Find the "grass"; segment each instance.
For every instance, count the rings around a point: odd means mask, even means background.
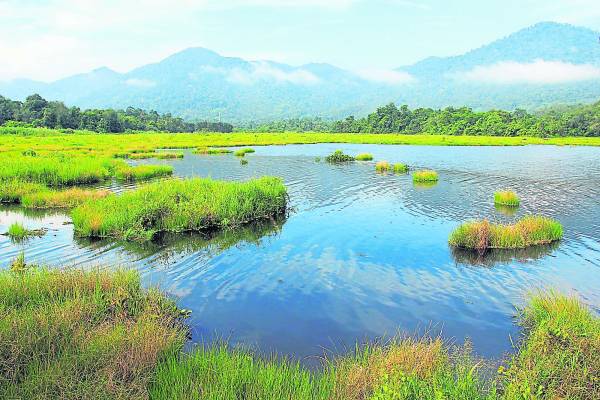
[[[490,373],[486,361],[473,357],[469,344],[453,347],[439,338],[401,336],[357,346],[353,352],[324,360],[321,370],[310,371],[293,361],[283,358],[261,356],[249,350],[220,343],[207,344],[183,353],[186,331],[181,322],[186,313],[158,291],[142,289],[139,275],[134,271],[116,270],[111,271],[51,270],[27,266],[22,255],[11,270],[0,271],[0,399],[167,399],[326,400],[409,400],[432,399],[491,400],[544,400],[565,399],[594,400],[600,397],[600,319],[576,299],[553,292],[533,294],[524,308],[520,310],[518,320],[524,329],[515,353],[504,361],[496,374]]]
[[[17,240],[21,240],[26,238],[29,236],[29,232],[23,225],[23,224],[17,222],[13,222],[9,227],[7,234],[11,239]]]
[[[254,153],[255,151],[254,149],[250,148],[243,148],[234,152],[233,154],[238,157],[243,157],[247,154]]]
[[[147,153],[130,153],[126,158],[134,160],[155,158],[158,159],[180,159],[184,157],[184,153],[168,152],[151,152]]]
[[[95,200],[103,198],[107,196],[111,193],[109,190],[103,190],[74,188],[70,188],[62,191],[44,190],[35,193],[31,193],[23,196],[21,200],[22,206],[26,208],[36,208],[40,209],[49,208],[73,208],[89,200]]]
[[[356,161],[369,161],[373,160],[373,155],[369,153],[361,153],[363,154],[358,154],[355,158]]]
[[[110,195],[102,199],[87,202],[73,210],[71,214],[77,235],[87,237],[113,237],[131,240],[149,240],[160,232],[204,231],[208,229],[234,227],[256,220],[273,217],[285,211],[287,200],[286,188],[280,179],[271,177],[265,177],[245,182],[230,182],[202,179],[170,180],[149,184],[138,189],[118,195]]]
[[[410,170],[409,169],[408,165],[401,163],[397,163],[393,165],[393,171],[396,173],[406,173]]]
[[[245,159],[241,159],[240,162],[241,165],[247,165],[248,163],[249,162]]]
[[[198,148],[193,151],[194,154],[215,155],[220,155],[229,154],[233,153],[233,150],[228,149],[214,148]]]
[[[518,207],[520,204],[520,200],[516,193],[506,190],[508,191],[499,191],[494,193],[494,204],[499,205],[513,207]]]
[[[546,293],[538,292],[530,296],[528,305],[520,312],[519,321],[523,328],[523,336],[517,352],[511,359],[506,367],[501,367],[502,382],[505,389],[503,398],[507,400],[534,399],[544,400],[559,399],[600,399],[600,319],[594,315],[576,297],[567,297],[553,291]]]
[[[413,177],[413,182],[419,183],[428,182],[437,182],[439,179],[437,172],[432,170],[422,170],[414,172]]]
[[[387,172],[390,170],[391,170],[392,166],[386,161],[378,161],[375,166],[376,172],[382,173]]]
[[[0,181],[15,180],[26,182],[39,183],[51,186],[59,186],[96,183],[111,178],[112,160],[108,158],[95,158],[78,156],[72,157],[68,157],[60,155],[50,156],[20,156],[0,155]]]
[[[180,313],[172,302],[155,290],[145,291],[141,288],[138,274],[132,271],[112,271],[49,270],[21,266],[11,271],[0,271],[0,374],[0,399],[148,399],[148,387],[153,378],[157,363],[180,350],[185,340],[185,330],[179,321]]]
[[[49,190],[45,185],[37,183],[18,181],[20,180],[14,179],[5,181],[0,181],[0,203],[7,203],[20,204],[24,196],[31,194]]]
[[[152,179],[152,178],[170,176],[173,172],[173,167],[169,165],[143,165],[133,166],[122,164],[116,168],[115,173],[116,180],[131,182]]]
[[[514,224],[493,224],[486,220],[467,222],[461,225],[452,232],[449,239],[449,244],[453,246],[484,251],[488,249],[506,249],[523,248],[531,246],[551,243],[561,239],[563,234],[563,229],[561,225],[558,221],[542,216],[526,216]]]
[[[331,154],[326,157],[325,156],[325,161],[329,163],[343,163],[350,162],[354,161],[354,157],[344,154],[342,150],[337,150]]]

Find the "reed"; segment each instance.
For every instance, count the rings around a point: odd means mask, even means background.
[[[376,172],[382,173],[390,171],[392,167],[387,161],[378,161],[375,166]]]
[[[497,205],[513,207],[518,207],[520,204],[520,200],[516,193],[512,191],[499,191],[494,193],[494,203]]]
[[[514,224],[493,224],[486,220],[467,222],[461,225],[452,232],[449,239],[450,245],[458,247],[484,251],[488,249],[507,249],[522,248],[531,246],[551,243],[561,239],[563,234],[563,230],[561,225],[558,221],[542,216],[526,216]]]
[[[362,154],[358,154],[355,158],[355,160],[360,161],[369,161],[373,160],[373,155],[369,153],[360,153]]]
[[[273,217],[285,211],[287,200],[286,188],[280,179],[271,177],[264,177],[246,182],[229,182],[206,179],[167,180],[146,185],[136,190],[117,195],[110,195],[102,199],[87,202],[73,210],[71,214],[77,235],[88,237],[113,237],[131,240],[151,240],[157,232],[172,232],[201,231],[209,229],[234,227],[253,221]]]
[[[426,182],[437,182],[439,179],[437,172],[432,170],[422,170],[414,172],[413,177],[413,182],[419,183]]]

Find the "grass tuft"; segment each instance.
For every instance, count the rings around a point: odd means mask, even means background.
[[[531,246],[551,243],[561,239],[563,234],[563,230],[561,224],[555,220],[541,216],[526,216],[514,224],[493,224],[486,220],[467,222],[461,225],[452,232],[449,239],[449,244],[453,246],[484,251],[488,249],[507,249],[522,248]]]
[[[343,163],[355,161],[353,157],[345,154],[340,150],[336,150],[335,152],[325,157],[325,161],[329,163]]]
[[[422,170],[414,172],[413,177],[413,182],[417,183],[428,182],[437,182],[439,179],[437,172],[432,170]]]
[[[360,153],[362,154],[358,154],[355,158],[356,161],[369,161],[373,160],[373,155],[369,153]]]
[[[408,165],[401,163],[397,163],[393,165],[393,169],[394,173],[399,173],[397,174],[406,173],[410,170],[409,169]]]
[[[378,161],[375,166],[376,172],[382,173],[390,171],[392,167],[387,161]]]
[[[512,191],[499,191],[494,193],[494,201],[495,205],[507,206],[512,207],[518,207],[520,204],[520,200],[516,193]]]
[[[199,231],[216,228],[234,227],[253,221],[275,216],[285,211],[287,200],[286,188],[280,179],[271,177],[265,177],[245,182],[229,182],[204,179],[169,180],[146,185],[136,190],[117,195],[110,195],[104,198],[87,202],[73,210],[71,214],[76,232],[79,236],[90,237],[113,237],[132,240],[150,240],[157,232],[174,232]]]

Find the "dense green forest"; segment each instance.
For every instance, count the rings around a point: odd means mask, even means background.
[[[155,111],[146,111],[137,108],[129,107],[125,110],[99,109],[81,110],[77,107],[67,107],[64,103],[57,101],[48,101],[37,94],[26,97],[25,102],[15,101],[0,96],[0,124],[24,124],[36,127],[43,127],[55,129],[80,129],[99,132],[116,133],[131,131],[195,132],[199,131],[222,132],[231,132],[233,128],[232,124],[217,122],[188,122],[178,117],[174,117],[170,114],[160,114]]]
[[[363,118],[348,117],[342,120],[329,122],[319,118],[291,119],[264,124],[243,126],[240,130],[249,130],[267,132],[293,131],[298,132],[312,131],[327,132],[362,133],[444,134],[449,135],[529,136],[541,137],[562,136],[600,136],[600,102],[590,105],[557,107],[544,110],[534,114],[518,109],[512,112],[499,110],[494,110],[477,112],[467,107],[458,108],[450,107],[439,110],[428,108],[409,109],[406,105],[399,107],[392,103],[379,108],[374,112]]]

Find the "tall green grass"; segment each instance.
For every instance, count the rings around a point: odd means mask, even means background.
[[[25,182],[16,180],[0,182],[0,203],[5,203],[20,204],[26,208],[72,208],[90,199],[96,199],[104,197],[108,195],[111,191],[105,190],[70,188],[59,190],[51,189],[44,185],[36,183]]]
[[[452,232],[449,239],[449,244],[453,246],[478,250],[483,251],[487,249],[503,249],[522,248],[530,246],[550,243],[561,239],[563,234],[563,229],[561,225],[558,221],[542,216],[526,216],[514,224],[493,224],[486,220],[465,222]]]
[[[539,400],[570,399],[591,400],[600,399],[600,319],[595,315],[576,298],[564,296],[552,291],[545,293],[539,292],[531,295],[527,306],[521,310],[519,321],[523,329],[523,336],[519,344],[517,353],[513,355],[507,366],[500,369],[504,392],[503,399],[508,400],[534,399]]]
[[[399,174],[401,173],[403,174],[408,172],[409,170],[409,166],[403,163],[397,163],[393,165],[393,170],[394,172]]]
[[[232,227],[260,219],[272,217],[285,211],[287,199],[286,188],[279,178],[264,177],[246,182],[229,182],[206,179],[169,180],[150,184],[121,195],[111,195],[102,199],[90,201],[76,208],[71,213],[76,233],[81,236],[94,237],[113,237],[136,240],[150,240],[157,232],[171,232],[200,231],[208,229]]]
[[[148,399],[148,388],[158,362],[180,350],[185,340],[185,330],[179,321],[180,313],[172,302],[156,291],[143,291],[137,273],[129,271],[109,271],[50,270],[25,267],[0,273],[0,399]]]
[[[9,227],[7,234],[11,239],[17,240],[21,240],[27,238],[29,235],[29,231],[25,228],[23,224],[18,222],[13,222]]]
[[[506,190],[508,191],[499,191],[494,193],[494,201],[495,205],[507,206],[512,207],[518,207],[520,204],[520,200],[516,193]]]
[[[73,157],[63,156],[12,156],[2,155],[0,158],[0,181],[15,180],[26,182],[42,183],[51,186],[58,186],[82,184],[96,183],[108,179],[111,175],[112,162],[110,158],[96,158],[77,156]]]

